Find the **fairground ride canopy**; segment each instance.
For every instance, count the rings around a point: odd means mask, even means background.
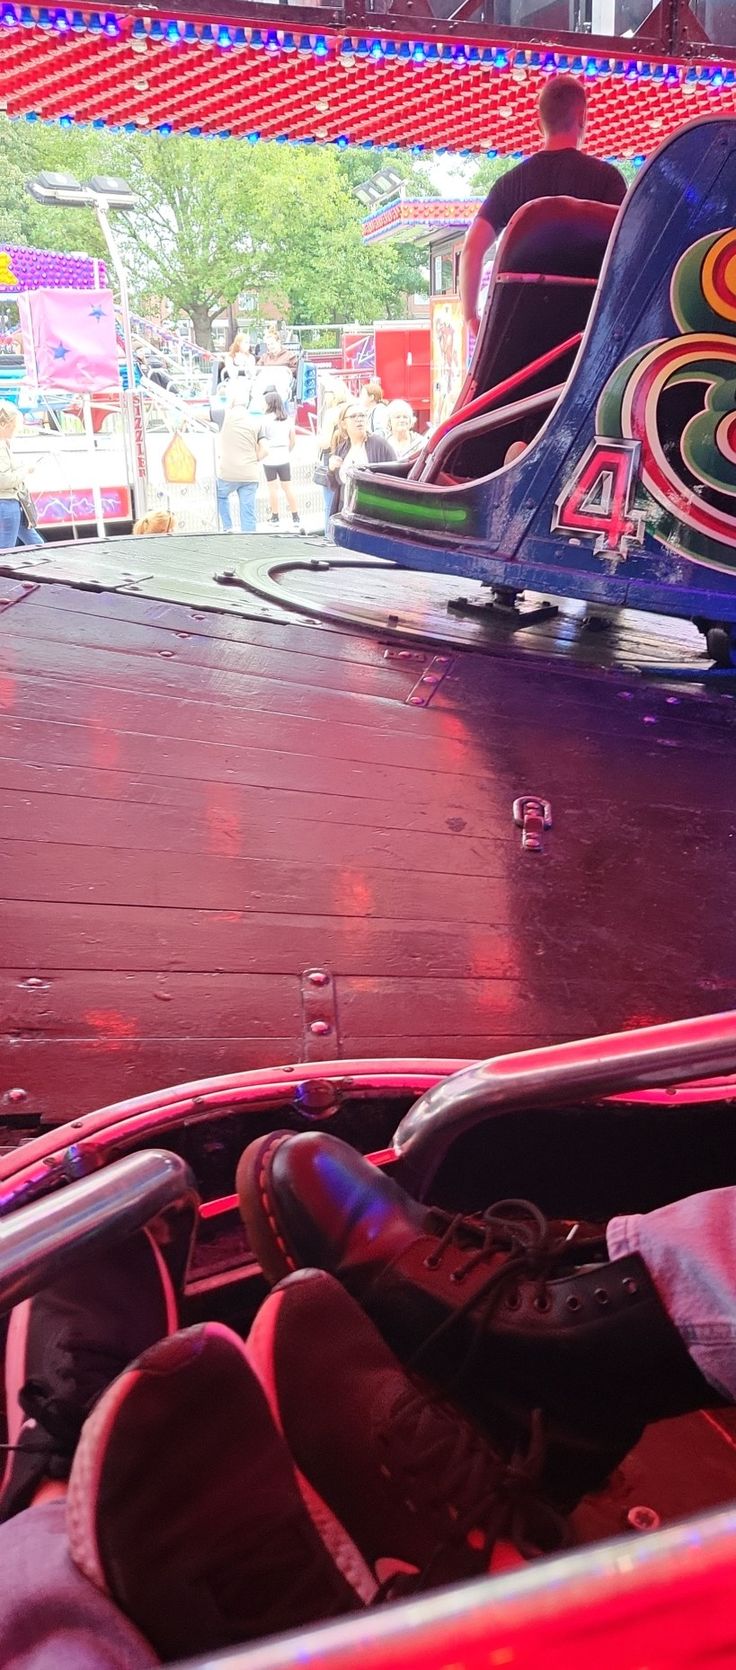
[[[535,101],[546,76],[560,68],[584,77],[590,92],[589,150],[607,158],[642,157],[674,129],[696,115],[736,113],[736,7],[731,0],[663,0],[650,11],[646,0],[403,0],[386,0],[386,11],[368,10],[369,0],[346,0],[343,6],[223,2],[215,12],[182,0],[170,9],[119,6],[113,11],[23,5],[0,0],[0,105],[11,117],[132,132],[178,133],[290,144],[316,143],[520,156],[538,147]]]

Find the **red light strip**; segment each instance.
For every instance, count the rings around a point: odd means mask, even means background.
[[[0,7],[0,18],[13,14],[3,33],[0,98],[10,116],[71,124],[90,123],[130,132],[183,132],[296,143],[316,142],[506,155],[525,154],[537,148],[536,100],[553,56],[505,48],[483,62],[480,49],[440,43],[435,50],[451,54],[431,60],[400,56],[402,48],[425,51],[421,43],[376,41],[383,54],[391,43],[396,56],[386,56],[356,55],[355,42],[343,36],[287,37],[272,30],[275,48],[267,51],[259,31],[234,30],[231,23],[196,25],[208,35],[169,39],[165,29],[184,30],[185,24],[153,22],[143,14],[85,14],[85,29],[45,26],[9,6]],[[596,59],[596,73],[589,76],[583,59],[557,54],[552,66],[579,68],[586,78],[590,104],[588,148],[600,156],[642,158],[668,134],[694,115],[736,113],[736,71],[715,66],[679,68],[671,63]],[[218,46],[218,30],[230,43]]]

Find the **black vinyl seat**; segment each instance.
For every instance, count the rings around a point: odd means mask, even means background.
[[[490,288],[471,365],[454,411],[457,415],[468,403],[585,328],[617,211],[616,206],[566,197],[538,199],[519,208],[502,235],[494,264]],[[458,446],[446,466],[457,479],[475,479],[501,467],[510,440],[531,441],[544,419],[537,411],[516,423],[512,434],[507,428],[466,438]],[[508,399],[517,399],[565,381],[578,349],[574,348],[524,382]]]

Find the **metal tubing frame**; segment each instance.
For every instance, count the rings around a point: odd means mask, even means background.
[[[433,432],[432,439],[434,449],[451,432],[467,421],[492,407],[501,399],[513,393],[531,379],[547,369],[574,348],[579,348],[584,332],[578,331],[491,387],[454,412]],[[408,480],[423,479],[419,474],[415,476],[410,473]],[[509,281],[515,281],[517,275],[509,274]]]
[[[416,1095],[471,1063],[463,1059],[430,1060],[420,1059],[378,1059],[304,1063],[228,1075],[181,1084],[101,1108],[47,1131],[0,1159],[0,1219],[27,1203],[68,1182],[71,1176],[85,1175],[106,1164],[110,1155],[141,1140],[164,1137],[167,1131],[183,1124],[203,1122],[222,1111],[236,1112],[247,1106],[259,1111],[271,1105],[278,1107],[292,1098],[299,1084],[312,1079],[331,1079],[352,1099],[392,1093]]]
[[[137,1231],[166,1208],[188,1202],[195,1206],[198,1199],[191,1170],[180,1157],[163,1151],[149,1150],[120,1159],[96,1174],[74,1182],[50,1197],[22,1207],[0,1225],[0,1314],[66,1274],[76,1262]]]
[[[462,1133],[487,1118],[533,1106],[537,1108],[613,1095],[628,1090],[642,1090],[732,1071],[736,1066],[736,1010],[496,1057],[466,1069],[425,1093],[400,1123],[393,1140],[402,1180],[422,1200],[447,1149]]]
[[[736,1611],[733,1604],[733,1576],[736,1565],[736,1510],[728,1509],[650,1534],[609,1542],[552,1559],[539,1560],[507,1576],[492,1577],[385,1608],[372,1609],[344,1621],[189,1663],[188,1670],[451,1670],[493,1670],[494,1666],[513,1666],[513,1670],[591,1670],[636,1670],[653,1663],[671,1670],[692,1670],[707,1663],[709,1670],[731,1670],[736,1658]]]
[[[143,515],[147,508],[147,468],[142,461],[145,456],[145,430],[142,407],[135,383],[135,362],[127,275],[121,253],[110,224],[107,201],[98,194],[92,194],[95,213],[112,261],[118,281],[128,387],[121,391],[121,408],[128,418],[124,425],[131,475],[134,520]],[[144,457],[138,457],[141,449]]]
[[[255,1070],[188,1082],[103,1107],[48,1130],[0,1158],[0,1221],[32,1200],[38,1199],[81,1175],[86,1175],[107,1164],[110,1156],[150,1138],[165,1139],[167,1131],[247,1108],[257,1112],[289,1102],[300,1084],[313,1079],[328,1080],[348,1098],[355,1100],[411,1094],[420,1098],[415,1107],[421,1107],[426,1092],[479,1065],[462,1059],[401,1058],[367,1058],[305,1063]],[[678,1103],[736,1100],[736,1078],[723,1075],[700,1080],[694,1077],[666,1090],[660,1088],[632,1089],[610,1101],[639,1102],[669,1110]],[[395,1147],[370,1157],[383,1166],[396,1158]],[[624,1034],[629,1041],[638,1034]],[[523,1058],[509,1056],[510,1063]]]
[[[416,478],[421,484],[431,483],[436,473],[462,442],[469,438],[490,433],[512,422],[534,413],[548,411],[555,406],[566,386],[562,383],[490,411],[480,411],[477,415],[443,432],[436,444],[432,436],[432,450],[427,453],[423,461],[421,476]],[[414,481],[409,475],[406,480]]]

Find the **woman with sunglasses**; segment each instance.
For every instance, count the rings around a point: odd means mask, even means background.
[[[371,465],[395,461],[397,453],[382,435],[368,431],[368,414],[358,401],[352,401],[346,407],[343,419],[345,439],[329,459],[329,471],[336,494],[333,512],[339,507],[339,502],[347,478],[353,471]]]

